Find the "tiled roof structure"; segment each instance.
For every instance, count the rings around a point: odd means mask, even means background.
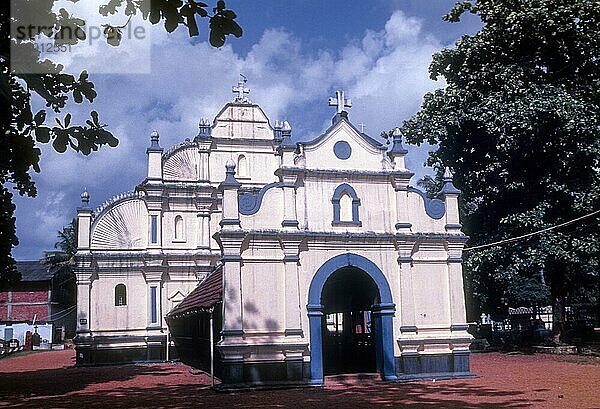
[[[210,310],[216,304],[222,300],[222,266],[219,266],[212,272],[179,304],[167,315],[170,318],[174,318],[199,312],[205,312]]]

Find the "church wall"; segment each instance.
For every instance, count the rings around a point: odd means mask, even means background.
[[[233,160],[237,167],[239,156],[245,155],[248,170],[246,176],[239,176],[240,171],[236,169],[236,179],[243,184],[250,184],[256,186],[261,186],[273,182],[277,180],[274,174],[278,164],[272,146],[258,147],[255,149],[250,149],[246,146],[239,149],[235,147],[220,146],[215,150],[211,151],[209,162],[211,181],[217,184],[225,179],[225,164],[229,159]]]
[[[244,229],[280,229],[284,218],[283,199],[283,192],[281,188],[277,187],[272,188],[267,190],[262,199],[261,207],[256,214],[246,216],[241,214],[240,217],[241,227]]]
[[[411,218],[412,227],[410,231],[415,232],[442,233],[446,233],[445,224],[446,224],[445,217],[442,215],[439,219],[435,219],[426,214],[425,203],[422,197],[418,193],[408,192],[408,212]]]
[[[162,223],[163,243],[163,248],[167,249],[171,248],[176,249],[185,249],[194,248],[197,244],[197,231],[199,228],[199,223],[196,210],[195,209],[192,211],[172,211],[163,213]],[[175,230],[176,218],[180,216],[183,224],[182,233],[183,233],[180,237],[176,237]]]
[[[320,143],[305,149],[306,159],[306,167],[310,169],[331,169],[380,171],[386,167],[390,169],[389,162],[384,155],[384,151],[371,146],[363,140],[358,140],[350,126],[343,122],[338,128],[334,129],[332,133]],[[334,146],[341,141],[348,143],[351,149],[350,156],[346,159],[340,159],[335,154]]]
[[[412,268],[414,297],[415,303],[415,322],[418,327],[423,329],[428,328],[448,328],[450,325],[450,310],[447,264],[443,262],[421,262],[415,261]],[[433,304],[431,300],[437,300]]]
[[[308,303],[308,294],[311,283],[318,269],[326,262],[337,255],[350,252],[364,257],[370,260],[377,265],[384,275],[392,293],[392,297],[396,305],[396,313],[393,320],[395,332],[402,324],[400,320],[400,310],[402,307],[402,302],[399,291],[399,275],[398,266],[393,248],[389,248],[390,251],[380,251],[378,250],[392,245],[375,245],[376,249],[362,249],[358,246],[353,246],[353,250],[348,250],[349,245],[340,245],[336,246],[332,244],[321,243],[317,241],[312,241],[308,243],[309,251],[300,253],[300,300],[302,327],[304,331],[304,336],[306,340],[310,340],[310,334],[308,316],[306,306]],[[398,346],[394,344],[395,354],[399,354]],[[394,334],[395,337],[399,334]]]
[[[243,323],[244,331],[247,337],[257,336],[263,339],[281,335],[285,328],[285,287],[282,263],[256,260],[244,262],[242,270],[243,305]]]
[[[145,329],[148,323],[147,312],[147,286],[141,272],[114,272],[109,276],[101,276],[92,282],[91,293],[91,299],[97,300],[91,304],[90,330],[94,331],[108,331],[136,329]],[[125,284],[127,297],[126,300],[126,305],[115,306],[115,288],[117,284]]]
[[[395,208],[392,195],[394,191],[390,183],[379,178],[356,181],[351,178],[344,180],[338,180],[324,179],[311,179],[306,181],[303,194],[307,201],[307,212],[303,215],[306,219],[302,221],[310,230],[319,231],[331,231],[342,232],[346,231],[357,232],[373,231],[378,232],[390,232],[395,222],[394,214],[386,209]],[[342,183],[346,183],[354,189],[360,201],[358,208],[358,218],[360,222],[360,226],[350,224],[332,225],[334,218],[334,207],[332,203],[332,199],[335,191]]]

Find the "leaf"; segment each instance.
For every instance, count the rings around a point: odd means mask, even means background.
[[[105,27],[104,34],[107,39],[107,43],[112,46],[119,46],[120,42],[121,42],[122,36],[121,30],[122,29],[108,25]]]
[[[81,92],[77,89],[76,88],[73,92],[73,97],[76,103],[80,103],[83,101],[83,97]]]
[[[62,153],[66,152],[69,141],[69,139],[67,131],[59,128],[54,128],[55,132],[55,138],[52,145],[55,150],[60,153]]]
[[[93,110],[90,114],[93,120],[93,122],[96,127],[100,127],[98,115],[97,111]]]
[[[64,124],[65,128],[69,127],[71,120],[71,114],[69,113],[67,113],[64,120]]]
[[[49,142],[50,138],[50,128],[46,127],[37,127],[35,130],[36,140],[41,143],[45,143]]]
[[[46,111],[44,110],[39,110],[34,117],[34,121],[37,126],[38,126],[44,123],[46,116]]]

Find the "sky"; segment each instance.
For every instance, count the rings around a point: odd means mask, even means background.
[[[456,24],[442,21],[442,17],[454,4],[455,0],[382,0],[360,1],[324,0],[268,1],[229,0],[226,5],[235,11],[244,32],[242,38],[229,37],[225,45],[218,49],[208,46],[208,20],[199,20],[200,36],[190,39],[184,27],[169,34],[162,28],[133,18],[131,27],[144,27],[145,37],[139,40],[126,35],[117,49],[101,41],[90,41],[76,46],[69,52],[48,56],[65,66],[65,72],[74,73],[87,69],[99,96],[91,103],[68,105],[74,121],[83,122],[94,108],[120,142],[116,148],[104,147],[86,157],[71,151],[59,155],[48,145],[42,145],[41,173],[33,175],[39,192],[37,198],[22,198],[15,194],[18,246],[12,250],[16,260],[33,260],[54,247],[58,231],[75,217],[82,190],[86,187],[91,196],[90,205],[95,208],[114,195],[131,190],[146,177],[146,150],[152,130],[159,130],[161,147],[165,148],[197,135],[197,123],[203,116],[212,120],[223,106],[233,98],[231,90],[243,73],[247,78],[251,101],[261,106],[271,121],[288,120],[292,126],[294,140],[310,140],[322,133],[330,124],[335,111],[326,102],[340,88],[353,102],[348,119],[358,127],[363,124],[365,133],[377,138],[381,131],[393,129],[419,110],[424,94],[444,86],[444,82],[429,79],[428,69],[433,53],[454,44],[462,35],[476,33],[481,23],[471,16]],[[108,22],[117,26],[127,21],[123,16],[101,17],[97,11],[101,0],[89,0],[73,3],[64,0],[58,4],[85,20],[90,28]],[[430,146],[408,146],[407,167],[422,176],[427,170],[422,166]]]

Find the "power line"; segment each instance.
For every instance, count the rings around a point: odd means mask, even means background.
[[[513,242],[536,235],[572,224],[584,219],[592,217],[596,215],[600,214],[600,209],[593,212],[579,217],[563,223],[559,224],[530,233],[515,237],[477,246],[466,248],[462,251],[469,251],[473,250],[486,248],[505,244]]]

